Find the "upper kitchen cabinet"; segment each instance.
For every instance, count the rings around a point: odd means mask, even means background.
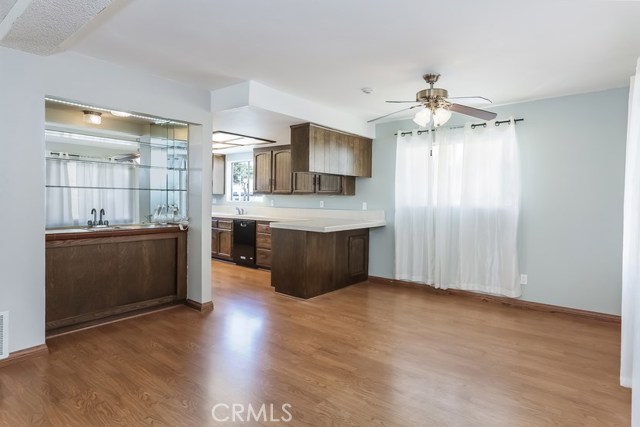
[[[254,193],[288,194],[292,192],[291,153],[291,147],[290,145],[265,148],[260,148],[254,149]]]
[[[372,153],[372,140],[364,137],[335,130],[310,123],[291,126],[291,164],[293,172],[308,172],[358,177],[371,177]]]
[[[225,155],[215,154],[212,157],[212,195],[225,195]]]
[[[346,195],[355,195],[355,177],[351,176],[342,176],[323,174],[316,174],[301,172],[293,173],[293,194],[323,194]]]

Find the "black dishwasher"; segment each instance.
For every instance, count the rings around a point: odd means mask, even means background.
[[[233,258],[236,264],[248,266],[252,267],[256,267],[255,262],[256,223],[254,220],[240,220],[236,219],[233,223]]]

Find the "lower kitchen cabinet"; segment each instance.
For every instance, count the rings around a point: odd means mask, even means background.
[[[265,221],[258,221],[256,229],[256,264],[260,267],[267,268],[271,268],[271,232],[270,223]]]
[[[212,218],[211,253],[212,258],[218,258],[228,260],[233,260],[233,220],[218,218]]]
[[[325,233],[275,228],[272,234],[273,245],[275,249],[272,260],[272,284],[277,292],[296,297],[306,299],[342,288],[346,286],[368,280],[369,229],[349,230]]]

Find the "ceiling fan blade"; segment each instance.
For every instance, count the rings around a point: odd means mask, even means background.
[[[419,103],[419,101],[414,101],[416,100],[410,101],[388,101],[390,100],[384,102],[391,103]]]
[[[366,123],[370,123],[389,116],[405,111],[418,107],[422,106],[422,104],[418,104],[420,105],[417,105],[402,109],[385,115],[366,121],[368,122]]]
[[[462,103],[467,104],[492,104],[491,100],[485,97],[479,96],[470,96],[468,97],[450,97],[446,99],[451,100],[455,100]]]
[[[471,107],[453,103],[449,106],[449,110],[452,111],[463,114],[473,117],[485,120],[492,120],[497,117],[497,113],[492,112]]]

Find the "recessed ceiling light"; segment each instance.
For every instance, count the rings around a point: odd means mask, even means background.
[[[98,125],[102,123],[101,113],[102,115],[102,113],[89,110],[83,110],[83,118],[84,122]]]
[[[212,135],[213,147],[219,149],[234,147],[245,146],[243,147],[256,145],[271,144],[275,143],[276,141],[253,137],[244,135],[221,131],[215,131]]]

